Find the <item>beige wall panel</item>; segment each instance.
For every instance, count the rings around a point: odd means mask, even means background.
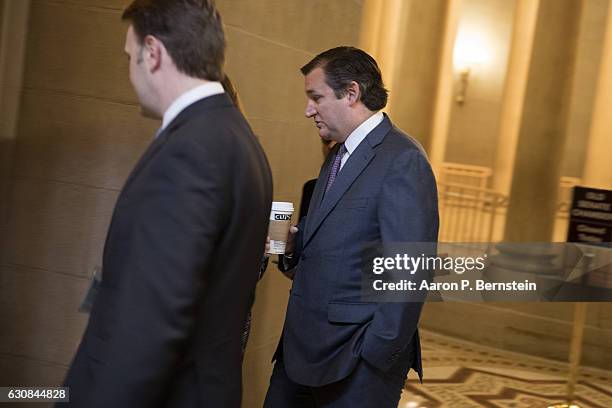
[[[3,27],[4,9],[4,4],[5,0],[0,0],[0,43],[2,42],[2,38],[3,30],[2,32]]]
[[[499,121],[500,108],[499,101],[488,100],[468,97],[469,99],[464,106],[453,110],[449,133],[448,143],[445,157],[445,161],[474,165],[493,167],[497,148],[496,131]]]
[[[262,281],[258,284],[255,304],[252,311],[253,315],[253,329],[250,337],[248,346],[250,351],[256,350],[267,346],[273,342],[275,346],[282,330],[289,294],[289,290],[291,286],[291,281],[287,278],[270,262],[268,269],[265,276]]]
[[[9,213],[9,198],[12,186],[14,149],[20,101],[21,84],[24,60],[29,0],[2,0],[0,4],[0,264],[2,264],[4,249],[9,239],[7,232]]]
[[[506,72],[515,4],[515,0],[464,0],[458,31],[459,39],[465,31],[472,32],[474,36],[480,36],[488,56],[485,62],[472,68],[466,95],[466,102],[462,105],[452,104],[451,119],[445,161],[493,167],[496,153],[502,94]],[[455,86],[457,90],[459,76],[455,72]]]
[[[292,200],[296,206],[300,204],[294,200],[300,200],[303,183],[308,180],[317,177],[323,160],[320,139],[311,121],[302,118],[298,123],[292,122],[268,121],[257,119],[251,119],[250,121],[264,148],[271,166],[274,179],[274,199],[278,201]]]
[[[315,53],[340,45],[356,45],[357,39],[357,32],[361,18],[361,2],[352,0],[313,0],[306,2],[302,0],[217,0],[217,4],[222,15],[225,24],[235,29],[245,31],[264,38],[270,41],[281,43],[288,47]],[[279,59],[269,60],[269,64],[274,64],[285,60]]]
[[[252,352],[247,350],[243,365],[243,390],[242,407],[247,408],[258,407],[262,407],[268,387],[269,381],[273,366],[271,359],[277,345],[277,341],[275,340]]]
[[[0,312],[3,317],[3,340],[0,344],[0,353],[23,356],[51,363],[66,365],[70,363],[83,332],[88,315],[77,312],[90,281],[86,279],[40,270],[17,267],[2,268],[2,289],[5,305]]]
[[[270,263],[266,275],[258,285],[256,301],[253,310],[252,329],[245,357],[243,368],[243,407],[261,407],[264,399],[273,365],[271,360],[278,343],[282,330],[289,293],[290,281],[281,274],[276,267]]]
[[[229,27],[228,32],[228,45],[227,70],[235,83],[248,118],[265,149],[272,168],[274,179],[274,195],[276,200],[290,200],[299,205],[302,185],[307,180],[316,177],[323,161],[321,152],[320,139],[310,119],[305,118],[304,113],[306,101],[303,88],[303,77],[298,68],[311,59],[312,55],[305,52],[286,47]]]
[[[3,264],[5,248],[8,243],[8,238],[7,233],[10,207],[9,206],[9,199],[12,186],[13,166],[13,154],[14,142],[13,140],[0,137],[0,265]]]
[[[69,184],[22,179],[18,179],[15,183],[12,205],[13,211],[8,234],[14,239],[9,246],[6,263],[44,269],[83,277],[88,275],[94,266],[100,264],[104,241],[109,222],[118,193],[114,191],[78,186]],[[39,299],[43,303],[49,303],[49,299]]]
[[[135,164],[152,140],[155,131],[159,126],[159,122],[142,118],[138,106],[115,103],[69,95],[29,90],[24,92],[18,142],[17,147],[15,172],[17,176],[39,178],[119,190]]]
[[[572,326],[570,322],[531,314],[518,313],[507,308],[508,304],[491,305],[480,303],[430,303],[425,306],[421,319],[421,326],[426,329],[467,340],[484,345],[563,361],[567,361]],[[612,330],[589,326],[585,328],[582,364],[609,369],[612,365]],[[591,321],[594,317],[589,311]],[[540,309],[538,304],[534,309]]]
[[[24,84],[26,88],[52,89],[67,93],[107,98],[135,103],[136,99],[129,82],[127,59],[123,52],[125,36],[126,25],[120,21],[120,15],[118,11],[70,6],[61,3],[35,2],[31,8]]]
[[[238,91],[248,117],[286,121],[293,121],[304,118],[305,100],[303,76],[298,69],[311,59],[312,55],[300,50],[293,49],[234,29],[229,27],[227,31],[228,45],[226,62],[228,73],[236,83]]]

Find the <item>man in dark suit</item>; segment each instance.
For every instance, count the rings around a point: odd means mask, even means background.
[[[223,91],[221,84],[225,42],[220,16],[210,1],[202,0],[136,0],[126,9],[122,18],[129,23],[125,48],[129,61],[130,77],[144,114],[162,119],[161,129],[130,175],[118,199],[109,229],[103,256],[103,275],[86,330],[66,380],[70,390],[70,406],[87,408],[192,407],[239,408],[241,401],[241,335],[256,282],[266,236],[272,196],[271,175],[264,153],[243,116]]]
[[[438,230],[437,194],[435,179],[423,149],[412,139],[393,126],[388,116],[379,111],[386,105],[387,95],[377,63],[367,53],[352,47],[339,47],[323,52],[303,67],[307,99],[306,116],[313,119],[321,137],[338,142],[322,167],[307,215],[292,232],[295,236],[291,255],[280,261],[282,271],[294,270],[294,278],[281,341],[275,354],[276,361],[265,403],[267,408],[316,407],[396,408],[408,370],[413,367],[422,378],[419,338],[417,326],[423,301],[391,302],[364,300],[361,290],[364,249],[373,244],[384,247],[393,243],[436,242]]]

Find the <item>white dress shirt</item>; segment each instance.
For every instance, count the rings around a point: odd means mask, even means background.
[[[344,165],[354,151],[370,132],[383,121],[384,117],[383,112],[377,112],[359,125],[347,138],[344,143],[345,149],[346,147],[346,152],[341,160],[340,171]]]
[[[212,81],[196,87],[184,93],[177,98],[173,102],[166,111],[163,116],[162,126],[158,132],[158,134],[162,132],[183,110],[192,104],[200,100],[213,95],[224,93],[224,89],[220,82]]]

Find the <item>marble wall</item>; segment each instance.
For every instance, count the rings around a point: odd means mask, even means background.
[[[100,264],[105,235],[114,205],[125,178],[151,139],[159,123],[142,118],[127,76],[127,60],[123,52],[126,25],[119,19],[127,0],[32,0],[25,49],[23,73],[15,138],[3,135],[0,165],[0,251],[0,384],[60,384],[86,323],[86,316],[76,311],[86,289],[91,269]],[[274,199],[299,203],[303,181],[316,177],[322,158],[316,129],[304,116],[303,78],[298,69],[319,51],[343,44],[357,44],[363,3],[358,0],[218,0],[228,39],[227,69],[239,92],[246,114],[268,155],[274,177]],[[566,357],[573,310],[570,304],[427,304],[421,322],[425,328],[488,345],[559,359]],[[464,0],[463,16],[470,21],[483,23],[494,46],[494,65],[478,68],[470,82],[465,106],[453,106],[446,160],[493,167],[501,99],[515,1],[493,0]],[[446,2],[414,2],[401,60],[392,111],[394,121],[428,146],[429,142]],[[252,333],[244,365],[244,406],[261,406],[272,366],[270,362],[282,326],[290,283],[271,265],[257,292]],[[576,98],[592,98],[604,10],[610,0],[585,0],[578,41],[578,62],[572,89]],[[608,304],[590,305],[585,338],[585,363],[610,367],[612,307]],[[572,109],[563,174],[578,175],[582,169],[587,123],[586,105],[575,102]],[[0,11],[7,2],[21,0],[0,0]]]
[[[582,177],[589,140],[593,111],[602,55],[604,34],[606,26],[607,9],[610,5],[610,0],[583,0],[579,35],[577,41],[577,51],[572,88],[572,103],[570,108],[567,134],[561,171],[563,176]]]
[[[484,53],[482,62],[472,67],[466,93],[465,101],[462,105],[453,102],[446,148],[445,161],[494,168],[499,128],[500,114],[510,43],[512,36],[512,27],[514,11],[516,4],[516,0],[463,0],[461,8],[457,33],[458,40],[472,43]],[[459,73],[455,69],[455,93],[459,91]]]
[[[123,49],[126,25],[119,19],[126,0],[33,0],[29,17],[21,108],[19,115],[11,191],[2,201],[8,205],[9,215],[0,269],[2,306],[0,316],[3,326],[0,342],[0,384],[60,384],[86,323],[86,316],[77,312],[93,267],[100,264],[105,235],[115,201],[128,173],[151,140],[159,123],[142,118],[127,75],[127,61]],[[240,0],[219,0],[217,4],[223,16],[228,40],[227,69],[236,84],[248,118],[266,150],[274,175],[274,199],[299,202],[303,182],[316,176],[322,160],[316,128],[303,115],[305,104],[303,81],[299,68],[320,51],[338,45],[356,43],[361,19],[361,2],[354,0],[323,1],[279,0],[254,1]],[[260,406],[271,371],[271,359],[283,322],[289,283],[272,265],[258,289],[252,333],[244,367],[245,406]]]

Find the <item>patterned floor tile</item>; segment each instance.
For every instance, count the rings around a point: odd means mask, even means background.
[[[412,372],[398,408],[435,408],[439,407],[458,408],[545,408],[554,403],[563,402],[566,398],[566,382],[568,367],[566,363],[491,348],[429,332],[423,331],[421,335],[423,347],[423,362],[425,373],[424,383],[420,384]],[[585,367],[581,367],[580,375],[576,389],[575,403],[581,408],[612,408],[612,371]]]

